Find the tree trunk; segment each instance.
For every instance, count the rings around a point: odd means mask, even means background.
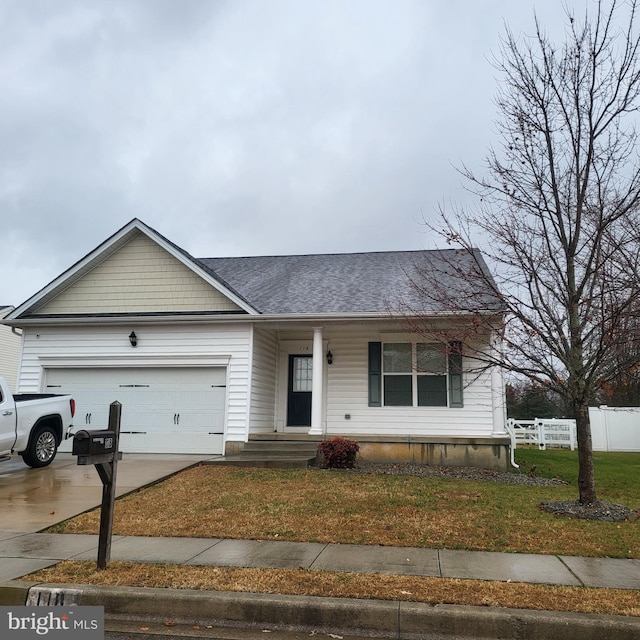
[[[594,469],[592,451],[592,443],[589,412],[588,405],[577,401],[574,405],[574,415],[576,422],[579,467],[578,478],[579,500],[580,504],[589,504],[597,501]]]

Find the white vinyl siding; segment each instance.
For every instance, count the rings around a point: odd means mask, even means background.
[[[397,331],[398,327],[393,323],[327,324],[323,328],[323,339],[333,356],[333,363],[328,366],[324,358],[324,426],[327,435],[405,436],[446,437],[489,437],[493,435],[493,415],[490,373],[465,373],[463,377],[464,391],[464,407],[431,406],[369,407],[368,354],[370,342],[402,342],[404,339],[386,338],[384,332]],[[286,353],[311,353],[312,329],[305,331],[279,332],[278,405],[277,424],[283,424],[286,419],[287,367]],[[465,369],[469,369],[473,363],[465,357]],[[417,342],[429,342],[421,337]]]
[[[20,357],[21,341],[21,337],[13,333],[11,327],[0,325],[0,376],[4,378],[7,382],[11,391],[15,393],[17,386],[17,376]],[[5,317],[14,307],[2,310],[2,317]]]
[[[275,333],[257,328],[254,331],[252,370],[250,428],[251,433],[258,433],[273,432],[275,428],[276,382],[276,360],[277,346]]]
[[[93,326],[63,328],[50,326],[25,329],[23,355],[17,388],[21,392],[40,392],[44,383],[43,373],[46,368],[100,368],[147,367],[151,368],[223,366],[227,367],[227,401],[225,421],[225,440],[246,441],[248,428],[247,419],[250,326],[243,326],[198,324],[158,326],[149,325]],[[138,346],[133,349],[127,337],[133,328],[138,336]]]
[[[193,311],[235,311],[240,308],[234,303],[144,234],[139,234],[129,242],[107,258],[47,304],[37,310],[35,314],[64,314]]]
[[[287,369],[288,353],[311,353],[313,329],[283,332],[272,327],[210,323],[193,325],[130,325],[62,328],[50,326],[25,329],[24,350],[18,388],[22,393],[43,391],[43,372],[46,367],[158,367],[226,367],[227,376],[225,428],[225,441],[246,442],[249,433],[267,433],[281,428],[286,419]],[[334,324],[326,322],[323,331],[325,347],[330,346],[334,363],[328,366],[324,358],[324,396],[323,419],[327,435],[412,436],[463,438],[492,436],[494,432],[490,374],[486,373],[464,373],[464,407],[368,407],[368,343],[374,341],[385,342],[383,323]],[[128,334],[134,329],[139,339],[137,348],[130,347]],[[471,363],[465,355],[464,367],[467,371]]]
[[[328,367],[326,426],[326,434],[377,435],[402,435],[448,437],[490,437],[493,431],[493,420],[490,373],[464,374],[464,408],[434,407],[368,407],[368,342],[381,340],[379,331],[342,327],[338,330],[327,328],[323,336],[329,340],[334,358],[334,363]],[[470,361],[465,358],[465,369],[469,369]]]

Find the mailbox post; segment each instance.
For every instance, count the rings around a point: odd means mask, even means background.
[[[73,442],[72,453],[77,456],[77,465],[84,465],[93,464],[97,471],[103,484],[97,564],[98,569],[106,569],[110,558],[111,544],[115,498],[117,463],[122,454],[118,451],[122,404],[116,401],[110,404],[108,428],[100,430],[82,430],[75,433]]]

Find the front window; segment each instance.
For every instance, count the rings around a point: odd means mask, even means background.
[[[385,406],[447,406],[448,402],[447,354],[445,345],[437,343],[383,343],[383,398]]]

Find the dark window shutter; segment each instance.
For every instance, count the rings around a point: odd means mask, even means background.
[[[448,346],[448,364],[449,386],[449,406],[453,408],[461,408],[463,407],[462,350],[462,344],[459,342],[450,342]]]
[[[369,406],[374,407],[381,407],[382,373],[382,347],[381,342],[369,342],[368,347],[368,384]]]

